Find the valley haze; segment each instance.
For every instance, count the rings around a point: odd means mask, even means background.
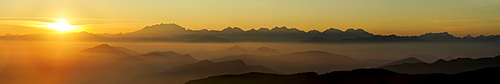
[[[459,83],[482,84],[500,84],[496,77],[500,75],[500,23],[500,0],[253,0],[249,1],[241,0],[0,0],[0,84],[440,84]]]

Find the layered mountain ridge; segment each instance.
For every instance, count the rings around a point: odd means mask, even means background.
[[[355,29],[351,28],[344,31],[338,29],[332,28],[321,31],[316,30],[306,31],[300,30],[296,28],[279,27],[275,27],[271,29],[263,28],[246,30],[236,27],[229,27],[222,30],[210,30],[206,29],[196,30],[191,30],[172,23],[166,24],[162,23],[160,24],[152,25],[139,30],[127,33],[111,34],[94,34],[85,32],[66,34],[75,38],[80,38],[78,39],[62,39],[64,40],[87,41],[116,41],[121,42],[125,41],[144,42],[311,42],[315,43],[319,42],[323,43],[352,42],[455,42],[496,41],[500,41],[500,35],[492,35],[486,36],[482,35],[475,37],[469,35],[462,37],[456,37],[447,32],[437,33],[427,33],[417,36],[408,36],[386,35],[375,35],[362,29]],[[41,37],[46,35],[37,34],[23,35],[15,35],[7,34],[9,35],[0,36],[0,40],[56,40],[52,38]]]

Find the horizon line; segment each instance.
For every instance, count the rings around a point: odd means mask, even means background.
[[[302,32],[307,33],[313,31],[317,31],[321,33],[324,33],[325,31],[333,29],[341,31],[343,33],[344,33],[349,30],[355,30],[353,31],[362,30],[368,33],[375,35],[388,36],[393,35],[400,36],[396,34],[374,34],[370,32],[365,31],[365,29],[359,28],[354,29],[356,28],[351,27],[344,30],[343,30],[333,27],[328,28],[322,31],[321,31],[317,29],[312,29],[308,31],[293,27],[287,28],[289,27],[284,26],[278,27],[280,26],[276,26],[272,28],[267,28],[263,27],[259,28],[252,28],[245,30],[241,28],[236,26],[234,27],[229,26],[225,28],[221,29],[205,29],[207,28],[195,30],[187,28],[186,28],[175,23],[156,23],[158,24],[148,25],[146,26],[137,30],[136,30],[125,32],[112,33],[106,32],[102,33],[87,31],[81,30],[83,31],[67,32],[51,32],[48,34],[58,33],[81,33],[100,34],[125,34],[134,32],[142,30],[149,27],[161,25],[175,25],[185,29],[185,31],[202,31],[206,30],[211,31],[222,31],[229,28],[234,29],[239,29],[243,31],[243,32],[247,32],[253,30],[259,31],[261,29],[267,29],[270,31],[277,28],[294,29],[298,30]],[[447,31],[443,31],[441,32],[428,32],[416,35],[401,35],[401,36],[414,36],[418,36],[431,33],[447,33],[454,36],[456,36],[452,34]],[[38,33],[20,34],[6,33],[2,35],[0,35],[0,36],[13,35],[29,35],[42,34],[46,34],[48,33]],[[481,34],[472,37],[483,36],[491,36],[500,35],[500,34],[491,34],[487,35],[483,34]],[[472,35],[470,34],[468,34],[464,36]],[[39,18],[41,18],[40,16]]]

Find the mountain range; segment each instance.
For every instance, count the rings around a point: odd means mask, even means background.
[[[311,42],[330,43],[347,42],[345,43],[358,42],[473,42],[482,41],[480,42],[489,41],[500,41],[500,35],[492,35],[486,36],[482,35],[475,37],[469,35],[462,37],[456,37],[447,32],[437,33],[427,33],[422,35],[416,36],[379,35],[375,35],[362,29],[348,29],[344,31],[335,28],[331,28],[321,32],[317,30],[305,31],[294,28],[281,27],[253,29],[247,30],[243,30],[237,27],[229,27],[222,30],[210,30],[206,29],[198,30],[190,30],[176,24],[166,24],[162,23],[160,24],[152,25],[136,31],[126,33],[112,34],[95,34],[84,32],[66,34],[67,38],[65,39],[60,39],[50,38],[56,35],[31,34],[27,35],[15,35],[7,34],[3,36],[0,36],[0,40],[29,40],[33,41],[40,40],[57,40],[80,41],[94,41],[117,42],[128,42],[132,41],[137,42]]]

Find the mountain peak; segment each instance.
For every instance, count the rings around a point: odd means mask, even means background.
[[[402,60],[420,60],[414,57],[409,57]]]
[[[434,61],[434,65],[436,63],[442,63],[447,62],[447,61],[443,59],[440,59],[435,62]]]
[[[93,47],[96,48],[113,48],[108,44],[100,44],[100,45]]]
[[[360,29],[356,29],[351,28],[347,29],[344,33],[369,33],[365,31],[366,30]]]
[[[464,38],[475,38],[471,35],[469,34],[463,37]]]
[[[350,28],[345,31],[346,32],[351,32],[356,30],[354,28]]]
[[[409,58],[404,58],[404,59],[393,62],[383,65],[384,66],[388,66],[402,64],[411,63],[409,64],[414,63],[424,63],[424,62],[414,57],[407,57]]]
[[[201,61],[200,61],[195,64],[212,64],[213,62],[206,59]]]
[[[311,30],[306,33],[308,34],[321,34],[321,32],[317,30]]]
[[[120,47],[111,46],[107,44],[103,44],[90,48],[83,50],[80,52],[91,53],[95,53],[108,54],[125,55],[130,56],[134,55],[138,55],[139,53],[137,52],[126,48]]]
[[[246,50],[237,45],[233,45],[233,46],[227,49],[232,50]]]
[[[330,28],[328,29],[322,32],[324,33],[328,33],[326,34],[330,33],[335,34],[339,34],[343,32],[344,31],[342,31],[338,29],[332,28]]]
[[[103,44],[90,48],[84,50],[81,52],[95,52],[93,53],[98,52],[109,52],[107,51],[112,52],[116,51],[115,47],[113,47],[107,44]]]
[[[259,28],[258,31],[261,32],[266,32],[271,30],[267,28],[266,28]]]
[[[129,33],[129,34],[140,35],[148,35],[153,36],[164,35],[166,33],[171,34],[169,35],[175,34],[173,35],[178,34],[182,34],[182,32],[186,32],[187,31],[186,28],[180,26],[176,24],[171,23],[165,24],[166,23],[163,23],[154,25],[151,26],[147,26],[144,28],[140,30]]]
[[[262,46],[264,47],[260,47],[254,51],[264,51],[273,50],[275,49],[271,49],[267,47]]]
[[[175,29],[180,29],[185,30],[185,28],[184,28],[179,25],[173,23],[169,23],[165,24],[166,23],[160,23],[162,24],[158,24],[150,26],[145,27],[144,29],[152,29],[159,28],[168,29],[166,28]]]

